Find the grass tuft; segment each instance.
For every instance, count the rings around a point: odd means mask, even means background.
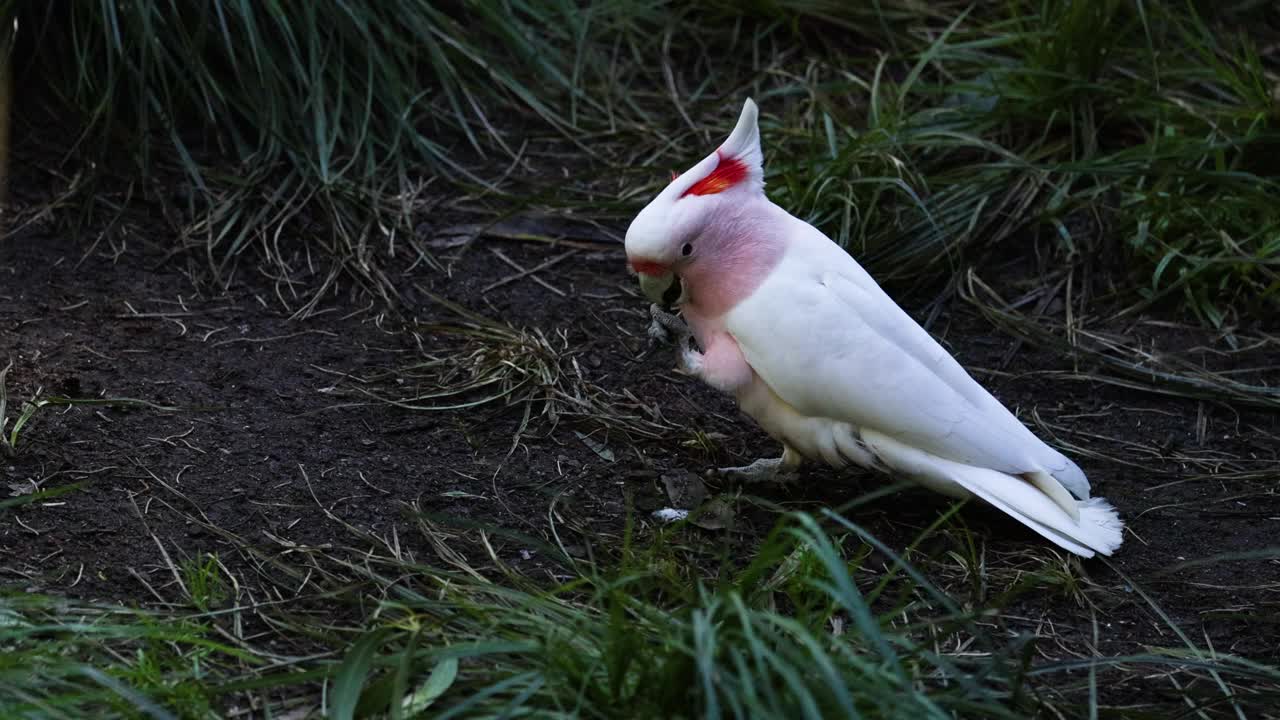
[[[1126,270],[1114,286],[1136,284],[1145,303],[1174,299],[1206,323],[1223,325],[1239,312],[1276,305],[1280,248],[1275,161],[1280,143],[1276,34],[1258,4],[1033,0],[975,6],[895,0],[864,5],[805,0],[740,8],[719,3],[654,8],[636,3],[500,3],[442,8],[434,3],[264,5],[223,0],[188,9],[166,3],[96,0],[83,3],[17,6],[22,76],[42,78],[51,114],[79,118],[82,151],[121,155],[139,169],[171,162],[184,169],[190,188],[165,195],[186,244],[202,249],[225,282],[245,248],[261,249],[289,284],[311,275],[319,285],[302,312],[345,270],[394,298],[385,264],[413,235],[417,218],[437,207],[424,188],[468,193],[499,216],[535,207],[627,218],[666,173],[707,153],[744,94],[757,95],[765,114],[770,186],[781,203],[822,227],[891,282],[919,281],[981,260],[987,248],[1043,236],[1056,256],[1073,264],[1100,253]],[[320,257],[279,246],[281,236],[304,237]],[[557,165],[573,169],[568,183],[543,171]]]

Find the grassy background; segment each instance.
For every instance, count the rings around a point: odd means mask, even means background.
[[[0,11],[16,21],[17,135],[51,119],[75,138],[56,171],[85,218],[122,210],[104,190],[126,185],[140,201],[163,204],[179,244],[206,257],[213,276],[227,283],[243,258],[264,259],[292,278],[310,263],[279,249],[278,234],[327,263],[322,280],[345,274],[394,302],[387,266],[425,212],[427,191],[467,197],[471,211],[491,219],[524,212],[591,218],[617,231],[668,176],[705,154],[726,133],[745,94],[761,103],[771,197],[828,232],[892,285],[941,287],[982,303],[995,323],[1039,343],[1061,340],[998,302],[969,270],[991,256],[1047,246],[1046,282],[1075,282],[1106,308],[1129,312],[1154,306],[1226,330],[1276,311],[1280,288],[1280,78],[1276,75],[1280,22],[1271,3],[1147,1],[867,2],[501,2],[425,3],[124,2],[8,3]],[[549,545],[567,571],[556,587],[535,584],[511,571],[481,573],[449,548],[457,536],[422,517],[419,527],[440,561],[424,564],[366,536],[303,567],[286,566],[229,537],[285,587],[316,573],[315,590],[295,602],[251,613],[288,647],[266,647],[225,630],[251,614],[225,602],[235,578],[211,555],[168,563],[173,582],[161,610],[138,612],[7,594],[0,605],[0,686],[8,715],[39,717],[212,717],[248,697],[277,718],[297,709],[351,716],[504,716],[1023,717],[1033,713],[1097,716],[1097,676],[1119,665],[1156,673],[1173,666],[1215,689],[1212,698],[1187,695],[1195,710],[1280,703],[1280,671],[1203,648],[1169,623],[1180,649],[1130,658],[1033,665],[1024,640],[993,631],[990,616],[1025,588],[1076,593],[1079,567],[1046,568],[965,604],[917,568],[835,513],[786,515],[749,563],[692,563],[679,528],[650,544],[605,548],[589,562]],[[1182,394],[1275,406],[1275,390],[1172,370],[1160,382]],[[868,594],[853,579],[872,550],[900,561]],[[1151,360],[1070,341],[1134,376],[1152,376]],[[1060,675],[1071,699],[1026,687]]]
[[[1125,301],[1173,299],[1208,324],[1235,323],[1241,313],[1277,306],[1280,212],[1273,200],[1280,154],[1276,11],[1268,2],[1026,1],[971,3],[892,0],[863,3],[788,2],[647,4],[630,2],[312,3],[304,6],[224,0],[196,5],[95,0],[81,3],[8,3],[18,19],[18,82],[47,90],[22,99],[82,133],[68,162],[94,161],[132,177],[175,163],[190,180],[180,237],[195,239],[221,273],[248,247],[269,253],[267,227],[301,236],[374,287],[389,290],[378,269],[394,244],[394,231],[412,231],[420,188],[429,179],[440,191],[475,193],[492,212],[583,212],[622,221],[664,180],[668,168],[683,168],[724,134],[743,95],[755,95],[763,110],[773,198],[827,231],[889,281],[952,273],[999,243],[1027,243],[1036,233],[1056,238],[1060,262],[1099,256],[1124,269],[1103,288]],[[569,182],[548,172],[552,163],[574,168]]]

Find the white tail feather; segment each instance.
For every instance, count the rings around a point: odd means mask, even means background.
[[[1056,544],[1086,558],[1098,553],[1109,555],[1121,545],[1123,525],[1113,507],[1100,497],[1076,502],[1077,520],[1035,484],[1021,478],[985,468],[976,467],[944,459],[904,444],[887,436],[865,429],[862,433],[863,441],[872,448],[884,463],[898,472],[928,480],[930,485],[947,482],[954,483],[1005,512]]]
[[[1022,475],[1024,479],[1033,484],[1070,515],[1073,521],[1079,522],[1080,518],[1078,503],[1058,480],[1050,474],[1043,472],[1029,472]]]

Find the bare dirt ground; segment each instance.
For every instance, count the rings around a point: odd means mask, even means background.
[[[411,508],[456,522],[475,521],[547,539],[554,519],[606,546],[620,537],[629,511],[644,528],[649,511],[667,504],[660,477],[667,472],[749,461],[778,449],[724,398],[673,372],[671,349],[647,347],[645,306],[625,270],[621,245],[597,230],[535,224],[551,243],[459,231],[469,218],[436,218],[419,231],[447,271],[403,258],[396,276],[405,301],[400,315],[345,287],[328,294],[309,318],[291,319],[279,296],[297,306],[290,285],[257,272],[249,259],[226,291],[201,280],[201,258],[167,254],[169,241],[145,213],[128,217],[104,235],[75,236],[52,216],[27,224],[0,245],[0,362],[14,361],[7,385],[12,403],[42,393],[77,398],[131,398],[155,404],[47,406],[24,431],[16,455],[0,460],[6,495],[83,483],[73,492],[16,509],[0,522],[0,579],[12,589],[132,604],[152,602],[173,583],[170,562],[208,551],[235,565],[226,532],[282,557],[306,547],[352,543],[338,519],[381,537],[405,536]],[[1270,662],[1280,661],[1280,634],[1256,621],[1280,621],[1280,561],[1253,557],[1195,565],[1199,559],[1276,547],[1280,530],[1280,414],[1105,384],[1060,352],[1014,344],[970,306],[955,299],[942,306],[930,329],[1002,400],[1073,455],[1128,523],[1125,545],[1111,561],[1085,561],[1056,592],[1035,591],[1013,599],[1000,623],[1044,637],[1036,653],[1057,658],[1184,647],[1160,611],[1202,647]],[[917,555],[956,594],[977,599],[1015,587],[1021,577],[1070,563],[1028,530],[989,509],[970,504],[958,516],[980,541],[981,568],[956,561],[954,535],[944,533],[926,542]],[[948,506],[945,499],[912,489],[858,507],[854,519],[899,550]],[[1226,360],[1195,348],[1222,348],[1214,333],[1175,326],[1156,315],[1122,325],[1143,347],[1247,367],[1275,368],[1277,358],[1237,353]],[[759,491],[783,507],[837,506],[885,483],[882,477],[809,468],[798,486]],[[749,550],[778,517],[762,505],[750,505],[731,530],[694,531],[694,541]],[[535,577],[555,575],[556,564],[514,538],[495,538],[498,556]],[[1151,701],[1175,689],[1160,678],[1130,679],[1103,688],[1110,702]],[[984,278],[1012,296],[1036,271],[1013,258],[984,270]],[[512,328],[500,337],[465,332],[465,321],[435,298],[443,298]],[[500,388],[522,400],[427,412],[405,406],[468,404]],[[41,190],[17,190],[18,213],[50,200]],[[486,377],[499,379],[456,396],[421,399]],[[1122,329],[1097,311],[1095,327]],[[545,270],[501,282],[551,260]]]

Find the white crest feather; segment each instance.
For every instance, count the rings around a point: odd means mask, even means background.
[[[754,179],[761,179],[763,174],[762,167],[763,156],[761,148],[758,124],[758,107],[749,97],[745,102],[737,124],[728,138],[721,146],[719,150],[724,157],[736,159],[746,165]]]

